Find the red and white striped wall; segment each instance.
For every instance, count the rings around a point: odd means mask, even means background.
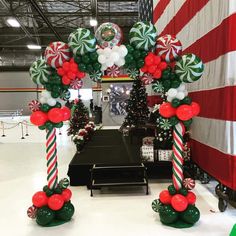
[[[203,169],[229,187],[236,189],[236,0],[153,0],[153,20],[159,35],[168,34],[176,35],[183,45],[184,53],[193,53],[199,56],[203,61],[205,65],[205,69],[203,77],[198,81],[189,85],[188,90],[192,98],[201,105],[201,111],[198,117],[194,119],[192,130],[193,158]]]

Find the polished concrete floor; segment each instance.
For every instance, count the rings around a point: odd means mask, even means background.
[[[232,227],[236,222],[236,210],[229,206],[225,213],[220,213],[217,207],[218,201],[214,193],[214,182],[206,185],[197,184],[195,190],[197,197],[197,205],[201,212],[201,219],[194,227],[187,229],[176,229],[165,226],[160,223],[158,215],[151,210],[151,203],[153,199],[157,198],[159,192],[168,186],[169,183],[165,181],[155,181],[150,184],[150,194],[147,196],[142,188],[102,190],[102,192],[96,190],[93,198],[90,197],[89,192],[85,187],[71,187],[73,194],[72,201],[76,210],[73,220],[66,224],[56,227],[46,228],[38,226],[35,221],[27,217],[26,212],[27,208],[31,205],[31,197],[35,192],[40,190],[46,183],[45,137],[45,133],[34,127],[29,127],[29,135],[25,139],[21,139],[21,126],[6,130],[6,137],[1,137],[1,129],[0,132],[0,221],[0,235],[9,236],[52,236],[56,235],[77,236],[122,236],[157,236],[161,235],[170,236],[183,236],[187,235],[196,236],[228,236]],[[62,135],[58,135],[58,146],[59,178],[66,177],[68,165],[75,152],[75,148],[69,137],[67,137],[65,129],[62,129]],[[6,129],[14,125],[18,120],[9,120]]]

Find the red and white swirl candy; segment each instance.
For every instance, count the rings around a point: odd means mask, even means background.
[[[118,66],[114,65],[112,67],[108,67],[106,71],[108,76],[114,77],[118,77],[118,76],[120,73],[120,68]]]
[[[142,75],[144,76],[141,77],[141,81],[142,81],[144,85],[148,85],[152,83],[153,81],[153,77],[150,73],[146,73]]]
[[[28,208],[27,213],[28,217],[32,219],[35,219],[36,217],[37,211],[37,207],[33,206],[32,206]]]
[[[71,88],[76,90],[81,88],[83,85],[83,84],[82,80],[81,80],[77,78],[76,78],[72,80],[71,79],[70,86]]]
[[[179,57],[182,53],[182,45],[180,41],[175,37],[171,35],[167,34],[163,36],[162,36],[157,39],[156,50],[156,54],[160,56],[161,56],[161,58],[167,62],[169,62],[173,61]]]
[[[62,66],[64,62],[69,61],[70,59],[70,50],[68,45],[63,42],[58,41],[58,42],[49,43],[51,44],[46,48],[45,53],[45,59],[48,64],[54,68],[57,68]]]
[[[185,178],[183,181],[183,185],[186,189],[191,190],[195,187],[195,180],[194,180],[190,178]]]
[[[33,101],[29,102],[28,106],[31,112],[39,111],[40,109],[40,107],[41,103],[37,100],[31,100]]]

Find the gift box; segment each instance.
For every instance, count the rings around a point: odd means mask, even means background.
[[[143,145],[141,148],[141,155],[142,161],[147,162],[154,162],[154,150],[153,146],[149,145]]]
[[[147,145],[148,146],[152,146],[153,144],[153,139],[154,141],[155,137],[144,137],[142,141],[143,146]]]
[[[171,150],[160,150],[159,148],[158,153],[158,157],[159,161],[172,161],[172,155],[173,151]]]

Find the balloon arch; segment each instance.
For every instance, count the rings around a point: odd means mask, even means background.
[[[30,68],[30,75],[33,82],[45,88],[39,100],[30,102],[29,106],[32,112],[30,118],[31,122],[41,130],[46,130],[47,185],[40,191],[34,194],[32,200],[33,205],[26,211],[29,217],[35,219],[38,224],[44,226],[52,226],[64,223],[70,220],[74,213],[74,207],[71,202],[71,192],[68,188],[69,184],[68,179],[63,179],[58,182],[56,137],[56,128],[63,127],[63,122],[70,119],[70,109],[63,105],[70,97],[69,89],[80,89],[83,84],[83,79],[87,73],[94,82],[101,82],[101,77],[105,74],[116,77],[120,67],[125,68],[129,76],[133,79],[141,79],[145,85],[152,84],[153,91],[165,93],[164,101],[159,110],[162,117],[170,122],[173,127],[173,136],[174,140],[173,151],[173,184],[160,193],[159,199],[152,203],[153,210],[159,212],[161,223],[173,226],[180,225],[179,227],[189,227],[199,220],[200,215],[199,210],[195,207],[196,195],[190,191],[194,186],[193,180],[183,178],[183,137],[186,128],[188,129],[194,116],[198,115],[200,108],[198,104],[192,101],[187,92],[185,84],[193,82],[201,78],[204,67],[200,58],[193,54],[182,55],[182,44],[175,36],[169,35],[158,36],[155,26],[148,22],[136,22],[129,32],[129,44],[122,45],[123,33],[119,26],[112,23],[102,23],[93,35],[87,28],[79,28],[70,34],[67,42],[52,42],[45,50],[44,57],[34,62]]]

